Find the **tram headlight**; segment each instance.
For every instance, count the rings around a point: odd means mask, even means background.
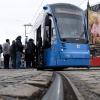
[[[63,48],[60,50],[63,51]]]

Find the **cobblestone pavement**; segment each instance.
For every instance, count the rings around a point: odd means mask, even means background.
[[[30,100],[34,98],[34,100],[39,100],[39,99],[41,92],[43,92],[48,86],[48,85],[50,82],[52,76],[52,72],[44,71],[39,71],[31,69],[17,69],[19,70],[13,69],[0,69],[0,100]],[[37,96],[38,94],[38,98]]]
[[[74,70],[65,71],[63,72],[74,84],[78,89],[81,94],[82,94],[85,99],[86,100],[100,100],[100,69],[97,70],[97,69],[92,70],[94,69],[87,70],[85,69],[78,69],[80,70],[76,70],[72,71]]]

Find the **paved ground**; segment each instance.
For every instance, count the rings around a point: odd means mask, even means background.
[[[80,69],[76,70],[76,68],[73,72],[73,70],[64,71],[63,74],[64,72],[66,76],[69,77],[74,84],[79,90],[81,94],[85,97],[85,100],[100,100],[100,69],[96,70],[96,67],[94,71],[93,69],[88,70],[84,69]]]
[[[34,98],[34,100],[38,100],[35,98],[40,98],[39,97],[42,91],[44,91],[48,86],[48,85],[50,82],[52,76],[52,72],[44,71],[39,71],[31,69],[17,69],[19,70],[13,69],[7,69],[9,70],[4,69],[0,69],[0,100],[29,100],[27,99],[31,98],[29,99]],[[38,97],[37,96],[38,94]]]

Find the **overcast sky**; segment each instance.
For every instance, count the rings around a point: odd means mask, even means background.
[[[0,0],[0,42],[1,44],[4,43],[5,39],[8,38],[12,41],[14,39],[19,35],[23,36],[23,40],[24,40],[25,32],[24,24],[28,24],[29,23],[33,24],[35,18],[38,13],[39,7],[41,10],[43,5],[51,3],[56,3],[60,2],[69,3],[79,6],[84,9],[86,8],[87,0],[44,0],[44,1],[42,0]],[[90,0],[90,4],[92,5],[98,3],[100,3],[100,0]],[[31,30],[29,27],[26,31],[31,33],[32,28]],[[42,1],[43,1],[41,8],[40,5]]]

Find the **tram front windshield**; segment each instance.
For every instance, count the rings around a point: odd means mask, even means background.
[[[57,24],[61,40],[69,42],[86,42],[86,38],[84,30],[84,22],[82,18],[82,14],[81,11],[76,11],[78,12],[72,11],[73,12],[60,10],[57,12],[56,10],[55,15],[57,22]]]

